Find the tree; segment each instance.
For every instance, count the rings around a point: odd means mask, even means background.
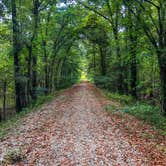
[[[20,65],[20,61],[19,57],[21,50],[21,42],[20,35],[19,26],[18,22],[17,17],[16,3],[15,0],[12,0],[11,3],[12,10],[12,14],[13,32],[13,46],[14,64],[14,69],[15,85],[16,103],[16,108],[17,112],[20,112],[22,108],[26,106],[27,105],[26,100],[24,85],[22,81],[22,77]]]
[[[166,2],[163,0],[157,0],[156,2],[148,1],[150,0],[141,1],[137,0],[139,1],[135,1],[136,7],[136,11],[133,10],[133,8],[131,8],[131,3],[129,3],[126,1],[123,2],[127,5],[132,13],[140,23],[146,35],[153,47],[156,52],[158,59],[159,66],[160,70],[160,74],[161,84],[162,90],[161,88],[162,96],[162,108],[166,115],[166,32],[166,11],[165,13],[166,7]]]

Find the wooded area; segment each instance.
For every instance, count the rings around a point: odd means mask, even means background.
[[[136,100],[146,101],[153,105],[161,105],[161,111],[166,115],[166,1],[164,0],[70,0],[0,0],[0,75],[0,101],[1,113],[0,120],[4,119],[15,112],[19,112],[37,100],[38,96],[45,95],[60,89],[68,87],[79,81],[83,73],[90,80],[100,87],[116,93],[130,95]]]

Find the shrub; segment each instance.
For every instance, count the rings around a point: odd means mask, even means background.
[[[166,136],[166,119],[162,114],[159,107],[155,107],[150,105],[138,103],[135,104],[131,106],[126,107],[122,109],[123,112],[128,113],[148,123],[149,124],[156,126],[157,128],[163,130],[163,132]]]
[[[93,79],[94,82],[96,86],[101,87],[99,88],[104,88],[109,89],[110,83],[110,78],[107,76],[95,76]]]
[[[14,164],[22,161],[25,159],[25,156],[23,155],[21,150],[20,149],[16,149],[16,150],[9,151],[5,156],[4,154],[3,160],[1,162],[2,165],[10,164]]]
[[[103,90],[104,93],[108,99],[114,100],[119,102],[123,105],[120,110],[122,112],[127,113],[134,116],[139,119],[142,120],[147,123],[154,126],[162,131],[162,134],[166,135],[166,119],[163,115],[159,106],[154,106],[146,103],[138,102],[136,103],[131,96],[123,95],[121,95],[117,93],[113,93],[106,91],[108,90]],[[117,110],[117,108],[111,105],[107,105],[106,107],[105,105],[105,110],[109,112],[109,111],[114,112],[118,111]]]
[[[115,100],[121,103],[122,104],[130,104],[134,102],[134,99],[131,97],[133,96],[121,95],[117,93],[112,93],[105,90],[104,89],[104,93],[106,96],[107,97],[112,100]]]

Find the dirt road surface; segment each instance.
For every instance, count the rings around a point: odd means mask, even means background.
[[[83,82],[72,87],[66,90],[52,101],[44,105],[37,111],[30,114],[26,117],[22,119],[21,123],[17,128],[10,131],[6,138],[0,141],[0,157],[2,160],[5,154],[16,149],[20,149],[21,153],[24,157],[24,160],[12,165],[43,166],[129,166],[137,166],[166,165],[166,158],[163,150],[165,146],[165,137],[158,137],[154,130],[149,126],[134,118],[128,115],[118,114],[109,114],[104,111],[104,105],[108,104],[116,104],[111,101],[108,101],[95,86],[87,82]],[[143,133],[149,134],[153,134],[153,138],[144,136]]]

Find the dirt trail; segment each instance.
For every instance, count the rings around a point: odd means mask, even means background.
[[[149,150],[150,146],[148,141],[153,141],[151,140],[145,140],[136,135],[128,134],[123,128],[125,124],[125,120],[120,117],[109,115],[103,111],[103,103],[108,102],[100,94],[94,86],[88,83],[82,83],[74,86],[60,95],[53,101],[45,105],[37,112],[32,113],[23,119],[21,126],[10,133],[0,144],[0,157],[1,159],[6,152],[5,150],[21,148],[23,153],[26,157],[26,159],[17,165],[22,165],[61,166],[61,165],[68,166],[115,166],[120,165],[124,166],[129,165],[133,166],[136,165],[140,166],[141,165],[164,165],[166,162],[164,158],[156,148]],[[140,123],[137,121],[134,123],[132,118],[128,118],[131,124]],[[143,149],[140,148],[145,145],[148,145]],[[154,155],[151,150],[158,153]],[[136,130],[145,130],[141,128]]]

